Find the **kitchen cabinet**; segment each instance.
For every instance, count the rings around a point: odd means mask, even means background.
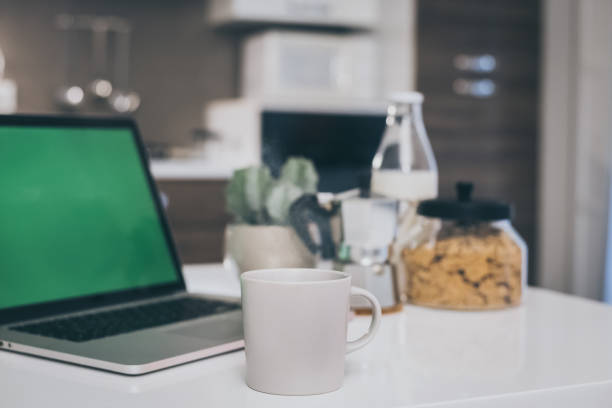
[[[181,261],[183,263],[220,262],[223,256],[223,244],[224,230],[229,218],[225,210],[225,188],[228,180],[218,179],[165,179],[157,181],[159,190],[168,198],[168,204],[166,210],[168,219]]]
[[[455,181],[463,180],[475,182],[475,196],[500,199],[514,204],[515,214],[513,223],[527,242],[530,252],[529,282],[534,282],[535,275],[533,267],[538,248],[534,247],[536,233],[536,173],[538,139],[540,27],[540,2],[532,0],[427,0],[418,2],[418,30],[417,87],[426,97],[423,109],[424,120],[439,166],[440,190],[441,196],[454,196]]]
[[[269,27],[270,25],[345,29],[372,29],[378,21],[379,15],[379,0],[311,0],[307,1],[299,0],[261,0],[257,1],[237,0],[211,0],[208,6],[208,22],[215,27],[228,29],[235,28],[246,28]]]

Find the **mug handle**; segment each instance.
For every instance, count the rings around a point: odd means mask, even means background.
[[[350,296],[362,296],[371,304],[372,312],[372,317],[368,332],[356,340],[348,341],[346,347],[346,353],[348,354],[361,348],[370,342],[374,337],[379,327],[382,316],[381,306],[375,296],[371,293],[361,288],[352,286],[350,289]]]

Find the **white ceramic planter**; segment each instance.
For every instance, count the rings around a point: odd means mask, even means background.
[[[306,247],[293,229],[288,226],[262,226],[237,224],[227,226],[225,232],[225,263],[236,269],[240,273],[250,270],[286,267],[287,268],[311,268],[315,266],[316,257]]]

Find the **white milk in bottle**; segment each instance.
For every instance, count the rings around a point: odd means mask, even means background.
[[[438,173],[435,158],[423,124],[421,107],[423,100],[423,94],[416,92],[393,93],[389,98],[390,102],[387,110],[386,127],[381,143],[372,162],[371,191],[372,195],[380,195],[400,201],[400,219],[397,237],[392,249],[392,259],[398,272],[397,280],[400,294],[405,298],[405,270],[401,257],[401,251],[405,248],[411,248],[418,242],[423,242],[424,234],[432,236],[432,231],[438,228],[437,223],[416,215],[417,206],[421,200],[436,198],[438,194]]]

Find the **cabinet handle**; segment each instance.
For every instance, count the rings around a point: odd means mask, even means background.
[[[465,54],[457,54],[453,60],[453,66],[458,70],[466,72],[483,73],[491,73],[496,69],[497,63],[495,56],[488,54],[471,55]]]
[[[471,79],[459,78],[453,81],[452,86],[454,92],[459,95],[465,96],[469,96],[477,98],[490,98],[495,94],[496,88],[495,82],[489,79]]]

